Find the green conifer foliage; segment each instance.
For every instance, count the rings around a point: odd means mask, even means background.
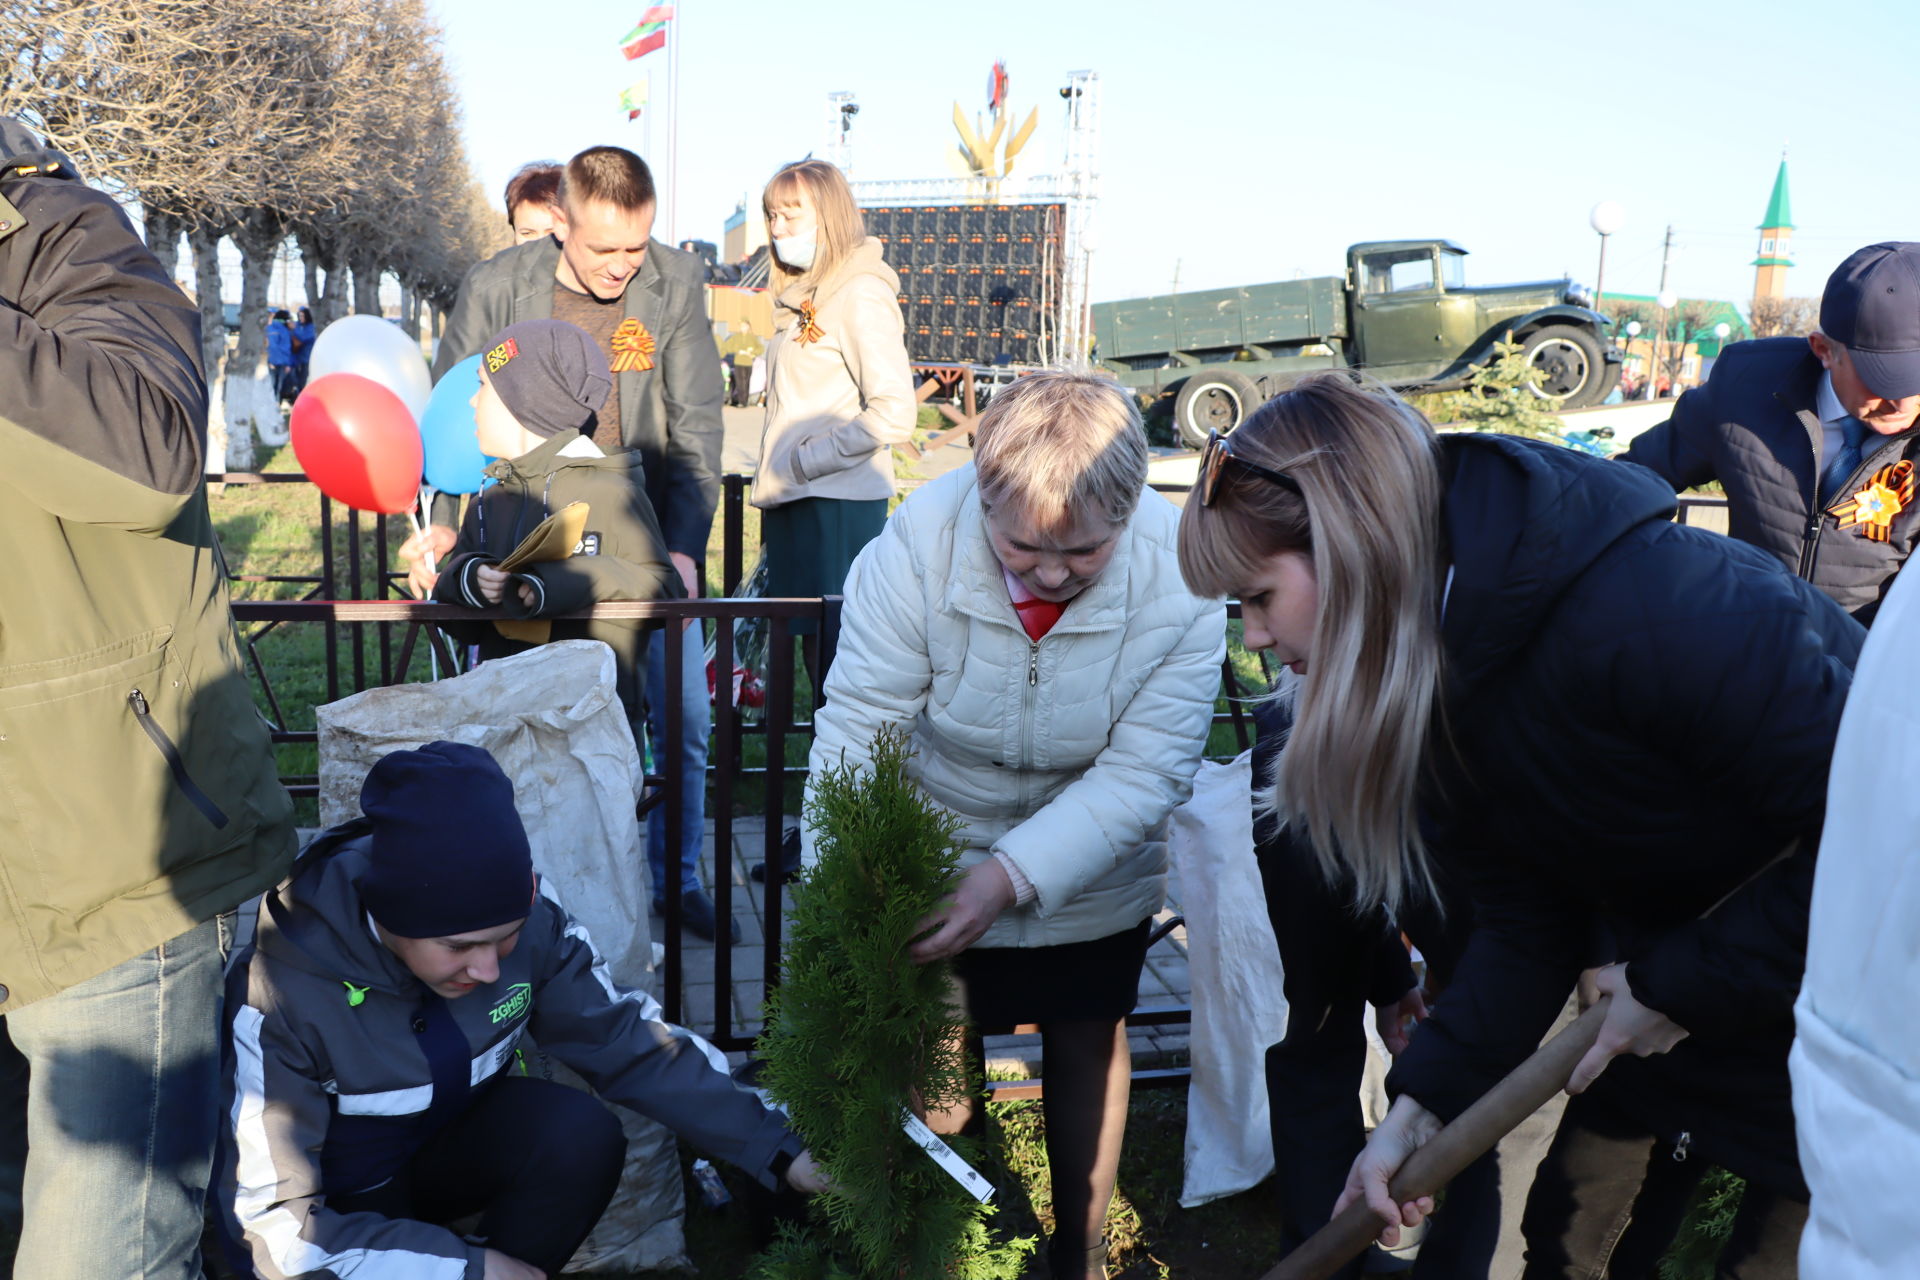
[[[785,976],[768,1003],[763,1080],[834,1185],[815,1200],[805,1229],[785,1228],[751,1273],[756,1280],[1015,1280],[1033,1246],[1030,1240],[991,1242],[984,1221],[990,1212],[935,1163],[900,1127],[911,1099],[935,1109],[961,1100],[969,1086],[969,1070],[951,1035],[948,964],[915,965],[906,954],[918,921],[933,909],[959,872],[958,821],[930,802],[908,775],[910,747],[903,732],[889,728],[874,743],[870,768],[836,767],[816,779],[806,808],[819,854],[817,865],[790,888]],[[977,1152],[960,1139],[949,1144],[977,1166]]]

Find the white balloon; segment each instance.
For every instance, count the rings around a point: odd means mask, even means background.
[[[417,424],[432,393],[431,377],[418,343],[392,322],[373,315],[360,314],[342,317],[326,327],[317,337],[310,362],[309,383],[332,373],[347,372],[363,376],[393,392],[406,406]]]

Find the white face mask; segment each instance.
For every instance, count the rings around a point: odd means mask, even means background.
[[[774,251],[782,263],[791,268],[803,272],[809,269],[815,260],[817,248],[815,237],[810,234],[805,236],[777,237],[773,239]]]

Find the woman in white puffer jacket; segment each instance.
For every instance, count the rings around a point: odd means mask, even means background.
[[[907,500],[854,562],[846,583],[842,634],[815,725],[812,770],[863,760],[883,725],[910,726],[915,780],[963,822],[967,869],[910,954],[919,964],[951,957],[974,1025],[1039,1023],[1043,1037],[1046,1133],[1057,1227],[1048,1251],[1052,1276],[1104,1277],[1103,1219],[1114,1187],[1131,1075],[1124,1019],[1135,1003],[1149,920],[1164,902],[1166,818],[1188,796],[1207,736],[1224,653],[1224,605],[1191,595],[1178,571],[1175,507],[1145,489],[1148,450],[1131,396],[1104,377],[1042,372],[997,394],[977,428],[975,464],[927,484]]]

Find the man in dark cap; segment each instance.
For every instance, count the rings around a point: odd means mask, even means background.
[[[231,910],[282,877],[294,851],[294,818],[240,662],[203,481],[208,411],[197,314],[109,195],[80,181],[70,162],[12,118],[0,114],[0,542],[7,556],[0,607],[0,977],[0,1227],[21,1231],[14,1275],[60,1280],[136,1274],[158,1280],[200,1277],[199,1239],[216,1132],[218,999]]]
[[[230,1140],[222,1151],[221,1182],[230,1231],[262,1280],[371,1274],[498,1280],[557,1275],[608,1204],[623,1165],[624,1141],[618,1122],[594,1096],[527,1073],[522,1035],[582,1075],[602,1097],[645,1114],[768,1185],[818,1191],[823,1180],[784,1119],[730,1079],[722,1055],[690,1032],[663,1023],[651,998],[613,985],[584,930],[535,877],[511,783],[484,749],[445,741],[387,755],[370,770],[361,794],[364,817],[322,833],[302,854],[290,879],[262,901],[255,944],[239,957],[228,986]],[[461,1237],[443,1224],[480,1214],[476,1234]]]
[[[1806,338],[1782,337],[1735,344],[1716,362],[1707,383],[1681,397],[1670,420],[1638,437],[1621,457],[1655,470],[1679,491],[1718,479],[1727,492],[1731,534],[1769,552],[1868,624],[1920,534],[1920,507],[1915,504],[1915,468],[1920,458],[1920,242],[1883,242],[1856,251],[1831,275],[1822,298],[1819,330]]]

